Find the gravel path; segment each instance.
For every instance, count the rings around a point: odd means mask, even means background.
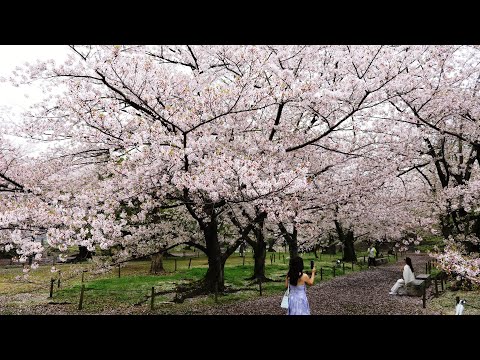
[[[422,297],[397,296],[389,295],[389,291],[397,279],[401,278],[404,262],[399,260],[396,264],[381,265],[375,268],[335,278],[327,282],[316,282],[314,286],[308,288],[307,293],[312,315],[403,315],[432,314],[428,309],[428,298],[427,302],[427,309],[422,309]],[[193,312],[196,314],[237,315],[284,315],[286,311],[279,306],[283,293],[275,296],[267,296],[238,303],[207,308]],[[410,254],[416,273],[423,273],[428,256]],[[427,289],[427,296],[431,288]]]

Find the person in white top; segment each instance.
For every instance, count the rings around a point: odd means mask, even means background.
[[[372,266],[370,265],[374,266],[376,265],[375,263],[376,253],[376,249],[373,244],[367,249],[368,257],[368,267]]]
[[[389,293],[389,294],[394,295],[396,295],[399,288],[402,286],[407,284],[415,279],[414,271],[411,259],[407,256],[405,259],[406,264],[404,265],[403,272],[403,278],[398,280],[397,281],[391,289]]]

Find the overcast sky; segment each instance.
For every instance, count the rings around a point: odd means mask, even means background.
[[[64,45],[33,45],[29,46],[21,45],[0,45],[0,78],[4,77],[8,79],[15,68],[22,65],[26,62],[34,63],[38,59],[42,60],[53,59],[59,64],[64,61],[69,50],[68,46]],[[6,82],[0,82],[0,122],[5,122],[10,123],[18,121],[20,113],[28,108],[32,104],[42,99],[42,92],[33,84],[28,86],[15,87]],[[16,144],[26,144],[24,140],[17,137],[6,136]],[[46,146],[36,145],[29,148],[32,153],[36,153],[40,149]]]
[[[22,65],[27,61],[32,63],[39,59],[44,60],[52,58],[58,63],[66,59],[66,55],[70,49],[65,45],[0,45],[0,77],[8,78],[13,70],[18,66]],[[22,108],[27,108],[31,103],[41,99],[41,92],[33,86],[25,87],[14,87],[7,83],[0,83],[0,110],[11,107],[13,111],[21,111]],[[24,97],[27,93],[29,98]]]

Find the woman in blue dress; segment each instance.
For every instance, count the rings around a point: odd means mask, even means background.
[[[313,285],[316,270],[313,266],[311,278],[303,272],[303,259],[299,255],[290,260],[290,266],[285,285],[290,287],[289,292],[289,298],[287,315],[310,315],[310,309],[306,294],[306,284]]]

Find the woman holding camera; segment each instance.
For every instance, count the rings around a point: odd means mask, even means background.
[[[313,285],[316,270],[314,266],[312,268],[312,274],[310,278],[304,271],[303,273],[303,259],[299,255],[290,260],[290,265],[285,285],[289,290],[289,298],[287,315],[310,315],[310,309],[306,294],[306,284]]]

